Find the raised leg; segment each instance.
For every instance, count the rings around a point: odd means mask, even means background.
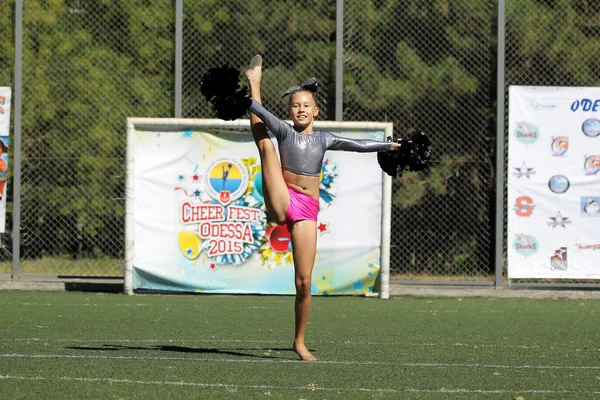
[[[296,293],[295,306],[295,333],[293,349],[300,357],[304,361],[315,361],[318,359],[311,354],[305,344],[305,335],[312,297],[311,291],[312,283],[312,273],[314,265],[316,253],[317,234],[316,221],[304,220],[294,223],[291,227],[292,248],[294,260]]]
[[[251,129],[254,140],[258,148],[261,161],[262,173],[263,194],[267,210],[276,223],[280,224],[284,224],[287,209],[290,201],[287,186],[282,174],[281,165],[274,145],[268,134],[265,126],[258,116],[250,112]],[[260,86],[262,74],[262,57],[256,56],[251,60],[249,68],[244,74],[248,80],[251,97],[257,102],[261,103]]]

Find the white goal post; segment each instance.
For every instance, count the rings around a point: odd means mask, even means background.
[[[162,131],[163,138],[174,132],[224,132],[232,138],[238,137],[236,141],[247,140],[250,130],[250,120],[225,121],[216,119],[140,118],[128,118],[126,123],[127,137],[126,169],[125,246],[124,293],[131,295],[137,289],[133,271],[140,266],[136,264],[150,246],[142,246],[144,240],[151,240],[147,234],[142,238],[136,236],[136,229],[142,216],[138,209],[140,202],[152,196],[141,197],[140,184],[136,181],[141,173],[140,168],[148,169],[147,165],[142,166],[137,158],[144,156],[148,157],[148,153],[155,150],[140,149],[140,144],[146,136],[152,140],[159,140]],[[372,294],[384,299],[389,298],[390,250],[392,178],[380,170],[381,174],[381,203],[379,277],[375,290]],[[393,124],[381,122],[357,122],[315,121],[315,129],[329,131],[342,136],[352,137],[353,134],[371,135],[381,140],[393,136]],[[162,147],[166,153],[167,146]],[[162,146],[153,143],[152,146]],[[246,293],[241,291],[231,293]],[[332,152],[327,152],[326,156]]]

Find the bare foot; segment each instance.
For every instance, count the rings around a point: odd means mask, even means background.
[[[260,80],[262,73],[262,57],[259,55],[255,55],[251,60],[247,69],[244,74],[248,81],[251,83],[257,80]]]
[[[300,357],[301,361],[317,361],[317,358],[309,352],[305,345],[297,346],[294,343],[293,347],[293,351]]]

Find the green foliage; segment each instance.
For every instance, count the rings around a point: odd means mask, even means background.
[[[556,1],[554,7],[550,7],[538,1],[532,0],[526,0],[517,2],[508,2],[506,7],[507,23],[507,32],[512,33],[511,42],[507,46],[507,75],[520,84],[568,86],[598,86],[600,79],[600,71],[598,67],[600,59],[600,45],[599,41],[600,13],[598,9],[583,6],[581,2],[564,0]],[[596,2],[590,2],[593,6]]]
[[[430,169],[429,173],[405,173],[398,179],[400,185],[399,190],[395,191],[393,199],[394,204],[398,205],[402,209],[408,209],[421,203],[424,196],[427,190],[432,196],[443,196],[448,194],[448,183],[452,176],[457,174],[461,164],[465,159],[452,159],[448,156],[444,156]]]
[[[174,46],[172,38],[174,10],[167,1],[91,1],[87,2],[52,0],[26,2],[24,11],[23,70],[23,217],[25,257],[30,257],[67,252],[78,258],[85,254],[122,256],[124,203],[123,194],[125,139],[124,129],[126,116],[168,117],[173,115],[173,68]]]
[[[3,38],[0,41],[0,86],[12,86],[12,76],[11,72],[14,64],[14,26],[11,8],[13,0],[0,3],[0,38]]]

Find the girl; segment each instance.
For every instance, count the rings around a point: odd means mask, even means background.
[[[250,109],[251,131],[261,157],[263,190],[266,208],[270,215],[278,225],[286,224],[291,236],[295,275],[296,296],[295,301],[295,333],[293,349],[303,361],[317,361],[316,357],[310,353],[305,344],[305,333],[311,302],[311,278],[316,254],[317,236],[316,226],[319,203],[319,179],[325,150],[336,150],[362,152],[371,152],[399,150],[399,143],[368,140],[355,140],[339,137],[327,132],[313,130],[313,123],[319,112],[315,97],[318,82],[313,78],[305,84],[288,89],[283,96],[289,95],[289,113],[293,126],[277,118],[261,105],[260,87],[262,71],[262,59],[259,54],[251,60],[249,68],[244,74],[249,83],[251,102]],[[265,124],[277,139],[281,162],[278,157],[273,143],[268,136]]]

